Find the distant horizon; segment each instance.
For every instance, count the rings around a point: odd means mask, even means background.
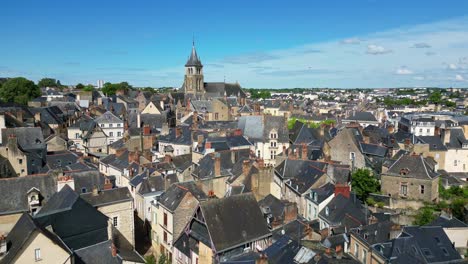
[[[340,87],[344,89],[385,87],[443,87],[468,88],[468,3],[454,0],[421,2],[399,0],[388,2],[366,0],[346,2],[336,0],[315,2],[295,0],[287,3],[271,2],[267,4],[242,0],[231,3],[219,3],[215,1],[191,2],[102,1],[58,2],[47,1],[25,3],[15,1],[4,3],[0,24],[5,25],[1,35],[6,41],[0,42],[0,76],[23,76],[36,82],[43,77],[59,79],[64,83],[77,83],[96,84],[97,80],[116,82],[126,81],[135,86],[144,87],[181,86],[184,78],[184,65],[192,47],[193,39],[204,68],[205,81],[239,82],[243,87]]]

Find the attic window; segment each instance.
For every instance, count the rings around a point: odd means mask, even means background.
[[[404,168],[400,170],[400,175],[403,175],[404,176],[408,174],[410,170],[408,168]]]
[[[325,213],[327,217],[329,214],[329,208],[328,205],[325,209]]]
[[[433,257],[432,253],[431,252],[428,248],[423,248],[422,250],[425,256],[428,257]]]

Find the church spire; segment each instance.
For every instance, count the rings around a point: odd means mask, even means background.
[[[192,46],[192,51],[190,56],[185,66],[188,67],[194,66],[201,67],[203,66],[197,54],[195,47],[195,41],[193,37]]]

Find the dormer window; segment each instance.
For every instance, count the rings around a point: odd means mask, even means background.
[[[400,171],[400,175],[404,176],[408,174],[410,170],[407,168],[402,168]]]
[[[329,209],[328,205],[325,209],[325,215],[328,216],[329,216]]]

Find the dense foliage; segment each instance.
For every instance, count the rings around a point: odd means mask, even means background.
[[[118,90],[127,91],[129,90],[133,87],[127,83],[129,82],[114,83],[106,82],[103,87],[102,90],[102,92],[106,95],[114,95]]]
[[[352,189],[356,194],[361,201],[366,201],[366,200],[370,193],[377,193],[380,189],[380,185],[378,181],[372,174],[370,170],[365,168],[359,168],[353,172],[351,177],[352,183]]]
[[[13,78],[9,79],[1,85],[0,90],[0,97],[3,101],[8,102],[14,102],[20,104],[26,105],[29,100],[40,96],[41,92],[40,88],[32,81],[22,77]]]
[[[48,87],[54,87],[61,88],[62,85],[61,85],[60,81],[52,78],[43,78],[38,82],[38,86],[41,88]]]
[[[420,209],[415,217],[413,224],[421,226],[424,225],[431,223],[435,218],[434,211],[434,209],[427,207],[422,207],[424,208]]]

